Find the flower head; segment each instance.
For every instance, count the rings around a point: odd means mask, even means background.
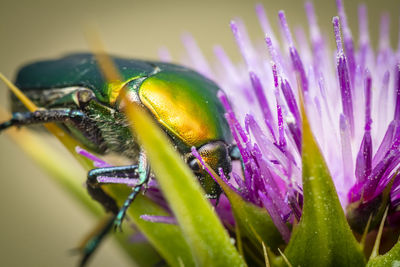
[[[212,76],[221,86],[227,95],[221,93],[220,98],[227,111],[226,115],[243,160],[245,179],[236,179],[240,174],[231,174],[237,184],[236,188],[243,198],[267,209],[277,225],[282,227],[295,218],[299,219],[302,204],[301,125],[302,121],[299,108],[299,94],[303,94],[305,108],[315,137],[326,161],[343,208],[354,207],[350,204],[366,205],[382,195],[385,189],[389,190],[389,217],[396,213],[399,202],[400,178],[396,175],[400,164],[398,123],[400,116],[399,76],[400,70],[398,52],[390,49],[388,32],[389,18],[385,13],[381,19],[381,33],[378,53],[374,52],[370,45],[365,6],[360,4],[359,11],[360,34],[358,46],[354,43],[342,2],[337,0],[339,16],[332,19],[333,29],[331,36],[336,42],[336,49],[332,50],[325,40],[330,37],[321,33],[312,4],[308,2],[305,6],[309,24],[310,48],[303,30],[297,28],[294,40],[283,11],[278,14],[283,41],[280,46],[271,28],[262,5],[257,5],[256,10],[259,21],[266,34],[264,47],[258,49],[251,43],[242,20],[231,21],[231,28],[246,66],[234,66],[221,47],[216,47],[215,52],[220,64],[220,75]],[[197,70],[210,77],[208,68],[195,64]],[[193,45],[189,49],[189,53],[198,53]],[[372,214],[364,214],[366,219]]]

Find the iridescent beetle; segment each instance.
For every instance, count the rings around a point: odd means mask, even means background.
[[[22,105],[17,101],[13,101],[13,117],[8,121],[0,124],[0,131],[12,126],[17,126],[55,122],[74,138],[81,142],[90,150],[99,154],[117,153],[129,159],[133,165],[99,168],[89,171],[87,178],[87,187],[89,194],[103,205],[106,210],[115,213],[114,226],[120,226],[125,215],[126,210],[149,179],[151,171],[144,152],[136,142],[123,112],[123,101],[119,98],[121,89],[125,89],[130,100],[143,106],[153,117],[158,124],[170,138],[177,149],[199,180],[208,198],[219,198],[221,189],[208,174],[204,172],[191,152],[191,147],[196,147],[203,159],[216,171],[221,167],[226,174],[231,172],[231,160],[239,159],[236,145],[232,145],[232,138],[229,127],[224,117],[224,109],[217,98],[218,86],[211,81],[190,69],[173,64],[125,59],[117,57],[112,58],[123,80],[109,83],[105,81],[92,54],[73,54],[60,59],[33,63],[22,68],[17,75],[16,84],[35,104],[46,109],[30,112],[22,111]],[[115,201],[102,190],[97,180],[98,176],[129,177],[139,177],[139,183],[135,186],[122,207],[118,207]],[[87,251],[83,261],[94,251]]]

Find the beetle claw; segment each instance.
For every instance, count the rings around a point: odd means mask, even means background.
[[[122,232],[122,220],[118,219],[115,219],[113,227],[114,228],[114,232]]]
[[[69,250],[72,253],[81,255],[81,258],[79,262],[79,267],[83,267],[87,265],[87,263],[100,244],[104,238],[109,232],[115,221],[114,216],[110,217],[112,218],[107,217],[106,220],[102,220],[99,225],[100,226],[97,226],[94,232],[90,233],[90,234],[87,239],[85,237],[85,241],[77,248]]]

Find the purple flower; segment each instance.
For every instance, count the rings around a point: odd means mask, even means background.
[[[379,205],[389,205],[389,219],[396,216],[400,199],[400,177],[396,176],[400,165],[400,120],[400,76],[399,51],[393,51],[389,44],[389,19],[386,14],[381,17],[381,33],[378,52],[373,51],[370,44],[367,22],[367,11],[364,5],[359,6],[360,41],[358,45],[354,43],[342,2],[337,0],[338,16],[333,18],[333,30],[330,35],[322,34],[318,26],[313,6],[309,1],[305,6],[309,24],[309,37],[311,48],[307,42],[307,37],[302,29],[296,30],[294,38],[282,10],[278,15],[283,42],[279,43],[270,26],[262,5],[257,5],[256,12],[260,23],[266,35],[264,47],[258,48],[250,41],[244,23],[239,20],[232,21],[230,25],[245,64],[234,65],[220,46],[215,47],[218,72],[213,73],[193,40],[186,36],[184,42],[192,58],[201,59],[188,64],[218,83],[224,91],[219,96],[227,111],[226,116],[243,159],[243,178],[239,169],[232,173],[229,183],[246,200],[267,209],[275,224],[287,241],[289,236],[285,223],[300,219],[302,206],[301,134],[302,122],[299,107],[299,92],[304,96],[304,104],[315,138],[326,161],[343,208],[351,215],[354,211],[361,217],[350,223],[356,228],[358,223],[365,223],[370,215],[376,215]],[[332,50],[327,43],[328,38],[336,40],[336,49]],[[374,206],[360,215],[371,202]],[[388,194],[387,204],[383,199]]]

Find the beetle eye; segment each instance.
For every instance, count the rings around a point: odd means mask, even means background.
[[[198,160],[195,158],[191,160],[188,165],[189,165],[189,166],[192,170],[196,172],[200,171],[200,166]]]

